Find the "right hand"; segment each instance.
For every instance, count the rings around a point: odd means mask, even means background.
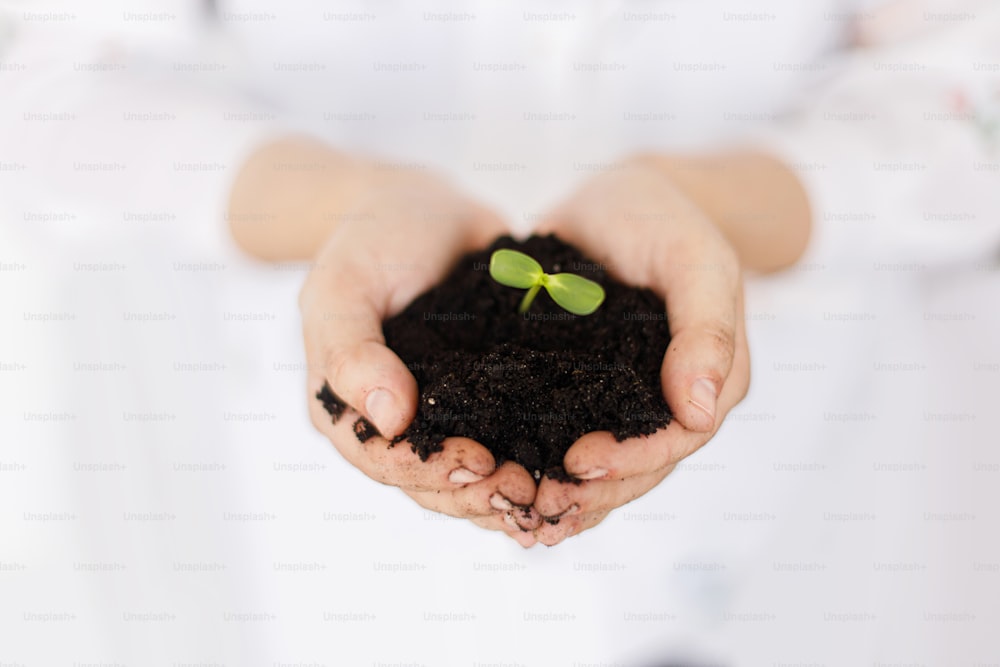
[[[569,474],[584,482],[566,483],[548,478],[541,480],[534,507],[545,518],[561,517],[558,523],[544,522],[536,531],[536,539],[549,547],[600,523],[609,512],[645,494],[662,481],[682,459],[710,441],[731,409],[747,395],[750,378],[750,359],[744,324],[741,270],[737,252],[712,219],[682,193],[657,165],[642,156],[622,162],[616,169],[596,175],[543,221],[540,231],[553,232],[607,266],[610,273],[624,283],[653,289],[665,302],[671,336],[661,367],[661,389],[675,417],[668,426],[649,436],[632,437],[618,443],[609,431],[586,433],[565,453],[564,466]]]
[[[483,247],[506,230],[498,216],[428,175],[402,175],[370,195],[354,213],[342,220],[320,250],[299,296],[309,373],[307,397],[312,423],[328,438],[347,461],[378,482],[398,487],[426,509],[469,519],[484,528],[504,531],[524,546],[531,546],[540,520],[532,506],[537,485],[525,468],[510,461],[497,467],[492,455],[483,445],[466,438],[447,438],[443,450],[422,461],[405,440],[390,448],[388,441],[405,431],[417,411],[418,389],[415,379],[397,355],[385,345],[381,322],[404,309],[414,298],[443,279],[461,254]],[[326,382],[349,407],[335,423],[315,395]],[[352,426],[362,415],[378,428],[380,435],[361,443]]]

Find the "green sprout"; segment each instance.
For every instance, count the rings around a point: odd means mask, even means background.
[[[528,290],[521,302],[518,310],[519,314],[526,312],[541,288],[545,287],[553,301],[567,311],[576,315],[590,315],[602,304],[606,293],[598,283],[571,273],[546,274],[540,264],[530,256],[515,250],[503,249],[494,252],[491,257],[489,271],[492,278],[501,284],[511,287]]]

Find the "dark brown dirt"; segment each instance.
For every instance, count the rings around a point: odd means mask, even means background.
[[[529,238],[522,244],[506,236],[498,239],[487,249],[464,256],[443,283],[422,294],[402,312],[383,323],[386,341],[415,375],[420,392],[417,416],[398,441],[405,439],[423,460],[441,449],[445,437],[464,436],[480,442],[494,454],[498,465],[509,459],[521,464],[538,479],[544,476],[570,481],[561,463],[567,450],[584,433],[609,430],[617,440],[652,433],[668,424],[673,417],[660,392],[660,366],[670,338],[663,301],[650,290],[630,287],[610,278],[601,266],[553,236]],[[524,291],[499,285],[487,273],[491,253],[498,248],[515,248],[539,260],[546,273],[573,272],[599,282],[606,291],[606,300],[593,315],[578,317],[564,311],[542,290],[526,314],[516,312]],[[326,386],[316,396],[335,420],[343,413],[343,402]],[[354,426],[362,442],[377,432],[368,422]]]
[[[356,436],[360,442],[364,443],[379,434],[378,429],[369,421],[363,417],[359,417],[354,423],[353,428]]]
[[[346,408],[346,404],[332,391],[328,384],[325,383],[321,390],[317,393],[316,398],[321,401],[325,410],[329,413],[335,422],[341,417]]]

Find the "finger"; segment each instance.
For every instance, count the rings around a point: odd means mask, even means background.
[[[535,507],[547,523],[559,523],[569,518],[598,511],[609,511],[622,506],[645,494],[657,485],[673,470],[673,466],[669,466],[664,469],[620,480],[602,480],[586,481],[580,484],[561,483],[546,478],[539,487],[535,502]]]
[[[508,512],[501,515],[496,515],[489,517],[477,517],[472,519],[473,523],[488,530],[494,530],[503,532],[514,540],[520,545],[525,548],[529,548],[538,542],[537,541],[532,530],[523,530],[516,526],[508,516]]]
[[[324,259],[324,266],[315,269],[306,282],[300,295],[307,358],[311,368],[323,369],[310,377],[310,394],[315,395],[326,381],[338,397],[367,418],[385,437],[392,438],[406,429],[415,414],[418,390],[415,379],[398,356],[385,345],[381,324],[389,297],[382,279],[368,275],[372,267],[342,258],[336,248]]]
[[[508,461],[498,468],[495,472],[479,482],[472,483],[451,491],[406,491],[410,496],[425,508],[452,516],[464,518],[492,516],[511,511],[521,519],[521,523],[530,528],[534,528],[539,520],[536,512],[534,522],[528,522],[532,515],[530,510],[535,497],[536,485],[531,475],[521,465]]]
[[[538,527],[543,523],[543,519],[536,509],[532,506],[516,506],[512,509],[497,512],[491,516],[497,520],[502,521],[508,531],[512,534],[523,532],[529,533]],[[491,518],[489,517],[472,517],[475,518]]]
[[[330,440],[345,459],[375,481],[409,490],[424,491],[450,491],[481,480],[492,474],[495,468],[493,456],[485,447],[467,438],[445,438],[441,451],[430,455],[426,461],[422,461],[406,440],[391,446],[387,440],[376,435],[361,443],[353,427],[361,415],[349,408],[335,424],[318,401],[309,401],[310,415],[314,426]]]
[[[324,354],[325,376],[334,392],[363,415],[387,438],[395,437],[407,428],[415,415],[418,390],[415,380],[399,357],[381,342],[369,341],[350,342],[345,339],[331,338]]]
[[[503,532],[508,534],[519,533],[523,531],[508,524],[504,517],[504,513],[499,513],[486,516],[468,517],[476,525],[487,530]]]
[[[596,480],[601,479],[619,480],[660,470],[676,464],[704,445],[719,428],[728,412],[746,396],[750,375],[749,353],[743,327],[738,327],[736,351],[732,369],[718,402],[718,417],[711,432],[706,433],[688,430],[677,420],[672,421],[666,429],[661,429],[650,435],[630,438],[618,443],[609,432],[595,432],[584,435],[571,446],[564,458],[564,467],[570,475],[582,479]]]
[[[689,450],[707,439],[704,434],[688,431],[675,419],[665,429],[661,429],[650,435],[633,437],[619,442],[607,431],[592,432],[584,435],[571,446],[564,457],[564,467],[571,476],[584,480],[612,479],[619,480],[661,469],[667,466],[679,456],[679,452]]]
[[[673,255],[657,272],[667,305],[671,337],[661,370],[661,379],[664,395],[676,418],[690,431],[711,432],[719,420],[719,398],[733,365],[738,330],[742,325],[741,292],[738,261],[729,246],[716,234],[706,234],[674,244]]]
[[[576,535],[599,524],[608,516],[609,512],[604,511],[577,515],[568,517],[557,524],[544,524],[533,533],[537,541],[550,547],[560,543],[570,536]]]
[[[489,516],[478,516],[471,519],[474,524],[488,530],[497,530],[505,533],[514,539],[517,543],[526,548],[534,545],[536,541],[534,532],[538,525],[527,527],[521,526],[518,522],[518,514],[521,510],[515,510],[511,512],[503,512]]]
[[[537,544],[537,540],[533,533],[534,532],[516,532],[507,534],[521,546],[527,549]]]

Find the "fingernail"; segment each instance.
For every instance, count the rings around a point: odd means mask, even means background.
[[[492,508],[499,510],[513,510],[513,504],[499,492],[495,492],[490,498],[489,501]]]
[[[562,518],[574,515],[580,512],[580,508],[578,504],[574,503],[570,507],[563,511],[551,516],[543,517],[544,520],[551,525],[557,525]]]
[[[603,468],[594,468],[583,473],[575,475],[576,479],[587,480],[592,480],[607,475],[608,470]]]
[[[697,379],[692,385],[690,392],[690,402],[694,405],[702,410],[710,416],[714,423],[716,408],[716,400],[717,398],[715,385],[707,378],[703,377]]]
[[[458,484],[467,484],[477,482],[485,478],[481,475],[477,474],[466,468],[460,467],[453,470],[449,475],[449,481]]]
[[[369,420],[373,422],[380,432],[388,438],[396,434],[389,428],[396,422],[397,412],[395,397],[388,389],[378,388],[369,393],[366,399],[365,406]]]
[[[515,517],[513,512],[509,511],[504,514],[504,521],[506,525],[523,533],[531,532],[533,529],[528,527],[522,526]]]

